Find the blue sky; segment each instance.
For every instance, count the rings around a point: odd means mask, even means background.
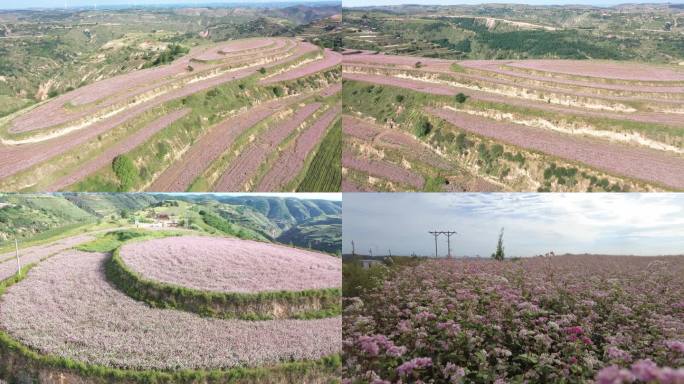
[[[568,253],[634,254],[639,255],[684,254],[684,194],[539,194],[395,193],[389,194],[345,193],[343,200],[343,249],[345,253],[351,252],[351,240],[355,241],[357,250],[366,254],[371,247],[374,254],[386,254],[389,247],[393,254],[409,254],[434,255],[434,239],[427,232],[434,229],[458,231],[458,235],[451,237],[452,255],[489,256],[494,250],[500,228],[505,227],[504,242],[508,256],[532,256],[552,251],[557,254]],[[438,242],[440,256],[446,254],[446,238],[442,236]]]
[[[413,4],[449,4],[454,5],[465,4],[498,3],[512,3],[525,4],[542,5],[575,4],[601,6],[609,6],[627,3],[639,3],[639,1],[619,0],[506,0],[502,1],[462,0],[422,0],[416,1],[406,0],[402,1],[394,0],[343,0],[343,7],[350,7],[386,5]],[[681,3],[681,0],[648,0],[647,3]]]
[[[307,3],[320,1],[322,0],[229,0],[225,1],[217,0],[66,0],[68,7],[81,6],[92,6],[96,3],[98,7],[108,5],[153,5],[176,4],[197,4],[228,3],[232,4],[237,3],[243,3],[251,5],[262,3],[274,3],[278,2],[295,3]],[[21,1],[13,0],[0,0],[0,9],[15,9],[38,8],[64,8],[65,0],[25,0]]]

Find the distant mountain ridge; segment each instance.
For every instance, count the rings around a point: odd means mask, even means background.
[[[52,194],[0,194],[0,244],[15,237],[28,238],[44,232],[106,220],[121,220],[122,216],[162,205],[166,202],[183,201],[196,205],[194,212],[202,210],[219,217],[227,223],[257,234],[260,238],[303,247],[308,247],[331,253],[338,253],[341,248],[341,221],[342,201],[316,200],[262,196],[228,196],[217,194],[82,193],[56,193]]]

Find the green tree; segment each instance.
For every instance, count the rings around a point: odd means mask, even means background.
[[[498,239],[496,250],[491,256],[494,259],[498,261],[503,261],[505,256],[503,242],[504,228],[501,228],[501,230]]]
[[[468,96],[462,93],[459,93],[455,95],[455,100],[460,104],[464,103],[468,98]]]
[[[428,119],[424,117],[417,122],[417,123],[414,129],[415,134],[419,137],[423,137],[429,134],[432,129],[432,125]]]
[[[135,165],[129,157],[125,155],[120,155],[115,157],[112,163],[112,168],[114,172],[119,180],[120,185],[119,187],[120,191],[124,192],[129,190],[133,187],[137,180],[138,173]]]

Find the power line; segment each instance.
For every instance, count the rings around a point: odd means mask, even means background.
[[[451,259],[450,237],[458,232],[454,231],[438,231],[434,230],[436,231],[428,231],[435,239],[435,257],[438,257],[438,245],[437,240],[439,235],[445,235],[447,238],[447,244],[448,248],[447,257]]]

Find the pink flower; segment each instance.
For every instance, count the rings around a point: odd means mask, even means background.
[[[400,375],[407,375],[411,373],[414,369],[418,369],[431,366],[432,362],[431,358],[427,357],[418,357],[420,358],[415,358],[407,362],[405,362],[396,369],[397,373]]]
[[[583,333],[583,328],[580,326],[575,326],[571,327],[568,327],[564,329],[564,331],[566,334],[573,335],[579,335]]]
[[[606,352],[607,356],[611,359],[614,359],[626,361],[631,361],[632,357],[630,353],[620,349],[621,348],[613,347],[612,346],[607,348]]]
[[[635,378],[633,374],[629,370],[621,368],[615,365],[611,365],[600,370],[596,377],[596,384],[618,384],[631,383]]]
[[[637,379],[647,382],[658,379],[659,370],[658,366],[654,362],[649,359],[644,359],[636,361],[631,367],[631,371]]]
[[[684,353],[684,342],[676,340],[667,340],[669,341],[665,341],[665,345],[670,349],[674,351]]]

